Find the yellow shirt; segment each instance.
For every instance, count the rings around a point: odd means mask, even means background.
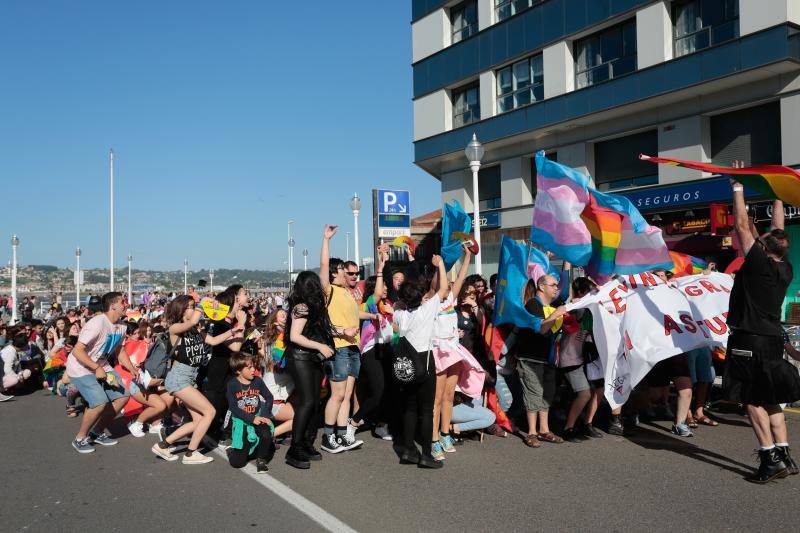
[[[328,311],[330,322],[335,328],[340,329],[354,328],[358,331],[360,326],[359,317],[359,308],[358,304],[349,291],[344,288],[331,284],[328,293],[329,304],[328,305]],[[359,332],[353,337],[334,337],[335,349],[351,346],[360,346]]]

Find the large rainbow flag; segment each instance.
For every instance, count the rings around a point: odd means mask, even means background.
[[[538,244],[576,266],[585,266],[592,275],[633,274],[656,268],[672,268],[673,264],[660,229],[650,226],[631,202],[625,197],[598,191],[591,187],[589,177],[567,166],[548,160],[542,151],[536,154],[537,176],[537,194],[530,240]]]
[[[740,168],[732,168],[712,164],[680,160],[679,159],[652,157],[640,154],[640,159],[656,163],[688,168],[716,174],[733,175],[738,182],[750,189],[770,198],[781,200],[791,205],[800,206],[800,172],[790,167],[778,165],[765,165]]]

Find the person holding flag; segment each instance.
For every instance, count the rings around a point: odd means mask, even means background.
[[[734,225],[745,258],[732,287],[727,323],[732,330],[728,341],[723,386],[725,400],[743,403],[760,446],[759,453],[760,464],[757,471],[746,479],[751,482],[763,484],[775,479],[798,473],[797,465],[790,456],[785,418],[780,404],[800,400],[800,377],[794,367],[783,359],[784,343],[781,322],[781,308],[787,289],[793,278],[792,265],[788,262],[789,240],[784,228],[784,211],[782,201],[775,200],[770,232],[760,237],[752,230],[745,203],[743,186],[732,178]]]

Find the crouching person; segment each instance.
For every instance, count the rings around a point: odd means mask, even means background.
[[[235,468],[243,468],[251,458],[256,458],[257,473],[267,473],[268,465],[275,452],[272,432],[274,427],[270,418],[273,398],[267,387],[261,378],[255,375],[254,355],[242,352],[233,354],[229,361],[231,368],[236,376],[227,383],[227,395],[232,427],[232,445],[228,452],[229,464]]]

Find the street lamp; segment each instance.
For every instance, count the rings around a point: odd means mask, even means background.
[[[76,307],[80,307],[80,295],[81,281],[80,258],[82,253],[80,247],[76,247],[75,255],[76,257],[75,285],[76,295]]]
[[[184,294],[188,294],[188,260],[184,259]]]
[[[353,197],[350,201],[350,207],[353,212],[354,222],[354,256],[356,265],[360,267],[359,243],[358,220],[358,214],[361,207],[361,200],[355,192]]]
[[[293,266],[293,250],[295,243],[291,235],[291,227],[294,221],[290,219],[287,224],[287,233],[288,255],[288,268],[287,266],[289,283],[291,285]]]
[[[16,234],[11,237],[12,253],[12,290],[12,312],[11,325],[16,324],[18,319],[17,310],[18,306],[17,295],[17,248],[19,244],[19,239]]]
[[[304,264],[304,271],[307,270],[307,265],[308,249],[304,249],[302,252]]]
[[[129,254],[127,258],[128,264],[128,304],[133,306],[132,293],[131,269],[132,259],[133,261],[133,256]]]
[[[214,273],[213,269],[209,269],[210,286],[209,295],[213,295],[213,279]]]
[[[349,249],[350,243],[350,232],[346,232],[346,260],[349,261],[350,259],[350,247]]]
[[[110,282],[110,292],[114,292],[114,159],[113,148],[110,151],[110,264],[109,268]]]
[[[472,138],[465,150],[465,154],[472,172],[473,184],[473,215],[474,237],[479,250],[475,257],[475,268],[476,274],[482,274],[481,251],[480,221],[479,206],[479,191],[478,180],[481,161],[485,151],[474,133]]]

